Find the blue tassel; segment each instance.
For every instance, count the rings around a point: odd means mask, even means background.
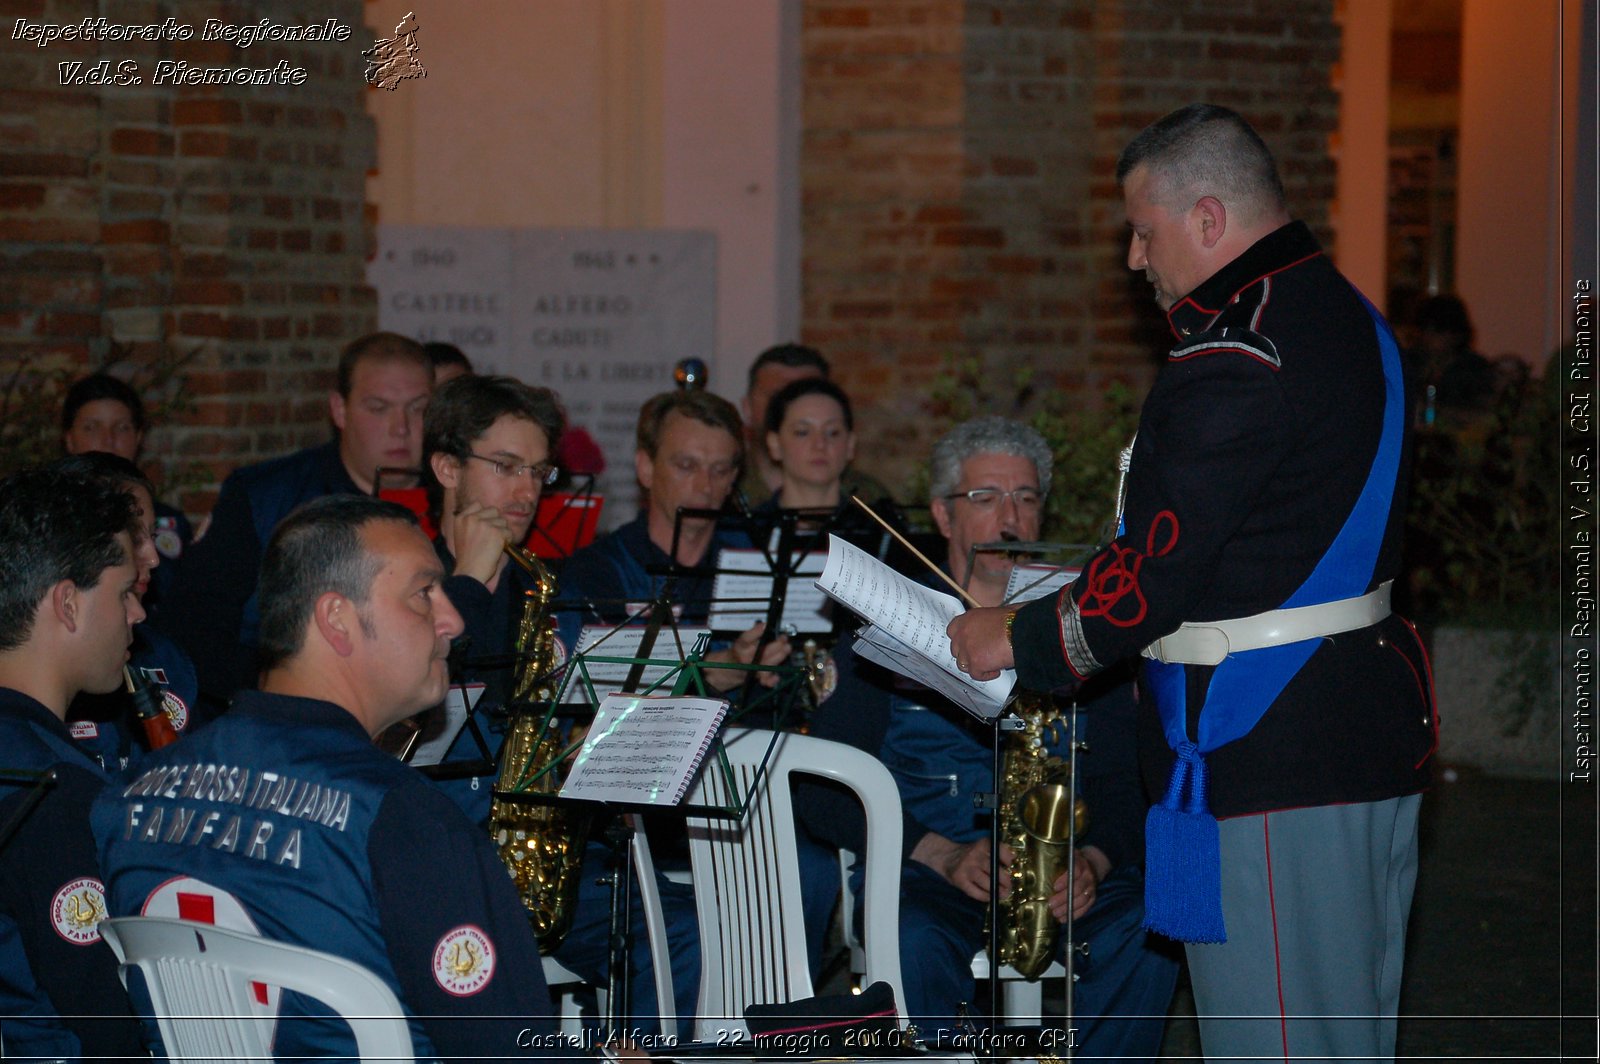
[[[1227,941],[1221,905],[1219,828],[1207,805],[1206,765],[1195,744],[1186,742],[1179,747],[1169,787],[1163,800],[1149,810],[1146,827],[1147,859],[1144,927],[1183,942],[1216,943]]]

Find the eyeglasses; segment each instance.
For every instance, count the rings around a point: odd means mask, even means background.
[[[558,476],[558,469],[549,461],[526,465],[515,465],[495,458],[479,455],[475,453],[468,453],[467,457],[487,463],[492,467],[497,477],[504,478],[530,478],[535,484],[547,486],[553,484]]]
[[[1021,512],[1036,512],[1042,507],[1043,494],[1036,488],[1024,487],[1006,491],[995,488],[977,488],[962,492],[951,493],[943,496],[945,500],[952,501],[966,499],[978,511],[990,511],[997,510],[1004,499],[1010,498]]]

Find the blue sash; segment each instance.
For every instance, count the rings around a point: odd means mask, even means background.
[[[1143,674],[1155,699],[1167,741],[1177,755],[1166,795],[1147,815],[1146,928],[1186,942],[1226,942],[1221,902],[1218,826],[1208,806],[1204,755],[1249,733],[1322,643],[1318,638],[1231,654],[1213,669],[1194,739],[1187,737],[1187,666],[1146,659]],[[1398,347],[1386,322],[1368,300],[1361,298],[1378,336],[1386,388],[1381,438],[1365,485],[1341,530],[1310,576],[1279,608],[1294,608],[1358,597],[1368,592],[1392,506],[1404,431],[1404,388]]]

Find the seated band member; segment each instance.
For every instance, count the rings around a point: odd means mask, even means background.
[[[90,803],[112,777],[73,741],[63,720],[70,701],[81,692],[108,693],[121,685],[133,626],[144,618],[135,589],[140,572],[133,556],[134,505],[126,491],[100,478],[45,466],[0,480],[0,768],[38,772],[55,770],[57,779],[0,850],[0,1034],[6,1057],[53,1060],[144,1057],[139,1026],[120,984],[115,958],[95,927],[106,911],[89,819]],[[0,824],[8,824],[32,797],[22,780],[0,780]]]
[[[143,729],[136,719],[134,699],[123,686],[106,694],[82,692],[69,705],[67,719],[72,738],[104,767],[114,772],[125,768],[150,748]],[[129,667],[150,691],[153,701],[165,712],[174,733],[181,734],[197,722],[195,666],[175,642],[157,632],[147,621],[135,625]],[[136,514],[134,556],[138,571],[135,591],[142,604],[152,585],[152,572],[162,565],[162,556],[153,539],[157,535],[150,483],[133,463],[112,453],[91,451],[58,460],[55,468],[98,478],[127,493],[134,500]]]
[[[639,414],[635,468],[649,501],[641,516],[572,556],[561,570],[561,601],[587,607],[563,612],[561,635],[571,649],[584,623],[618,624],[647,606],[671,580],[671,606],[677,621],[685,625],[704,624],[708,615],[714,579],[704,571],[668,576],[671,567],[705,570],[714,564],[718,551],[752,546],[744,534],[719,530],[714,518],[678,516],[679,508],[719,511],[728,499],[743,460],[742,426],[732,405],[714,394],[698,390],[665,392],[647,401]],[[665,908],[686,905],[686,919],[668,919],[679,1020],[686,1030],[694,1011],[700,959],[691,899],[682,885],[667,880],[659,869],[681,860],[686,847],[681,818],[667,815],[650,818],[652,843],[656,848],[659,886]],[[592,845],[587,856],[577,922],[554,956],[570,969],[590,979],[604,978],[610,892],[594,884],[607,856],[604,847]],[[819,845],[801,845],[801,868],[806,887],[806,925],[816,959],[838,887],[837,863]],[[709,653],[707,661],[785,663],[791,648],[781,636],[757,651],[764,625],[758,623],[739,635],[731,645]],[[654,998],[642,925],[636,920],[632,975],[636,1015],[648,1015],[643,1003]],[[731,691],[744,682],[747,672],[711,669],[705,676],[711,685]],[[672,553],[675,527],[679,537],[676,554]]]
[[[416,469],[420,458],[422,413],[433,387],[433,368],[420,344],[396,334],[379,332],[352,341],[339,356],[336,389],[328,395],[330,417],[338,435],[329,442],[236,470],[225,480],[206,527],[187,555],[180,576],[163,608],[159,626],[187,651],[198,667],[201,694],[220,709],[236,689],[253,686],[257,675],[255,656],[259,618],[257,580],[263,549],[277,523],[298,504],[332,493],[370,494],[379,468]]]
[[[884,537],[882,528],[866,512],[851,503],[852,492],[880,518],[903,531],[905,522],[887,491],[868,495],[876,481],[850,476],[849,464],[855,455],[854,415],[849,397],[837,384],[824,377],[810,376],[793,380],[777,392],[766,406],[765,449],[781,473],[780,487],[757,508],[756,537],[770,542],[771,519],[781,510],[808,510],[796,518],[797,531],[814,533],[819,539],[805,547],[826,552],[826,534],[837,534],[881,557],[898,569],[905,569],[908,559],[897,540],[880,547],[876,542]]]
[[[747,459],[738,487],[750,507],[762,505],[781,485],[780,467],[763,445],[767,427],[767,407],[773,396],[788,384],[801,379],[830,378],[831,368],[827,359],[816,349],[801,344],[785,343],[768,348],[759,354],[749,369],[746,395],[741,399],[740,408],[746,428]],[[870,501],[890,497],[888,489],[874,477],[848,465],[842,475],[844,496],[857,495]]]
[[[63,402],[61,418],[63,450],[69,455],[101,452],[114,454],[136,465],[148,426],[144,403],[135,389],[119,378],[106,373],[96,373],[79,379],[69,388]],[[142,602],[152,616],[175,579],[178,563],[194,538],[189,520],[180,510],[155,499],[153,503],[153,542],[164,562]]]
[[[532,577],[504,550],[508,544],[522,545],[534,520],[543,487],[552,479],[552,456],[566,421],[557,397],[548,389],[529,386],[511,377],[468,375],[452,380],[434,393],[424,418],[423,441],[424,483],[439,530],[434,546],[449,575],[444,588],[463,618],[465,662],[455,679],[486,684],[475,713],[476,734],[486,741],[481,750],[472,730],[464,730],[447,755],[447,760],[494,760],[504,736],[504,707],[518,671],[510,657]],[[476,777],[441,782],[475,823],[488,817],[493,777]]]
[[[538,950],[519,900],[483,831],[415,771],[373,745],[373,735],[444,697],[450,640],[461,632],[461,619],[442,590],[445,572],[412,515],[397,505],[365,496],[333,495],[304,504],[280,524],[264,552],[261,587],[261,689],[241,692],[223,718],[148,757],[130,781],[103,792],[92,813],[111,913],[200,919],[341,956],[370,969],[388,984],[408,1012],[416,1058],[487,1058],[555,1032]],[[279,1057],[345,1055],[354,1047],[342,1023],[301,1018],[326,1014],[296,995],[268,996],[278,1022],[274,1050]]]
[[[703,623],[709,614],[713,580],[708,571],[721,549],[749,548],[752,542],[741,532],[720,531],[714,518],[678,516],[679,509],[721,511],[736,480],[744,455],[738,414],[726,400],[704,391],[673,391],[654,396],[641,408],[636,435],[635,469],[649,500],[639,517],[576,553],[562,566],[562,600],[585,607],[564,612],[560,622],[563,642],[571,648],[582,624],[596,620],[615,625],[638,613],[671,581],[674,618],[683,624]],[[760,647],[764,624],[757,622],[725,648],[708,653],[706,661],[753,663],[773,665],[787,661],[790,647],[782,635]],[[706,678],[719,689],[729,690],[743,683],[746,674],[741,670],[709,671]],[[672,576],[665,571],[674,567],[698,571]],[[763,673],[763,683],[774,679]]]
[[[974,807],[975,795],[995,790],[990,727],[926,689],[900,682],[853,656],[847,644],[836,656],[840,683],[813,720],[811,735],[850,743],[880,757],[895,775],[902,802],[906,862],[901,894],[900,944],[907,1011],[927,1040],[957,1032],[957,1004],[976,1000],[970,961],[988,941],[984,930],[990,883],[990,816]],[[1159,1048],[1178,969],[1175,950],[1142,930],[1142,829],[1146,806],[1137,773],[1131,684],[1107,685],[1080,715],[1088,749],[1079,759],[1079,789],[1089,807],[1089,828],[1080,840],[1074,883],[1063,873],[1052,886],[1049,908],[1058,921],[1072,908],[1075,938],[1089,944],[1089,956],[1076,962],[1075,1023],[1081,1056],[1154,1058]],[[997,551],[967,555],[974,544],[1038,538],[1052,459],[1044,440],[1033,429],[1005,418],[983,418],[961,424],[935,444],[931,464],[931,512],[948,545],[944,569],[981,604],[1002,602],[1015,559]],[[862,854],[864,823],[853,798],[818,786],[804,791],[798,807],[804,826],[820,839]],[[1009,893],[1010,875],[1002,870],[1001,894]],[[943,591],[944,583],[928,573],[924,581]],[[1067,758],[1063,733],[1054,750]],[[1002,846],[1002,866],[1014,856]]]
[[[856,443],[853,415],[848,397],[838,386],[825,378],[808,377],[790,383],[773,396],[767,407],[764,444],[768,455],[780,470],[780,484],[768,502],[777,507],[795,509],[834,509],[848,501],[842,490],[842,475],[854,457]]]

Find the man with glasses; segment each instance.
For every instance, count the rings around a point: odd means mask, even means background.
[[[900,942],[905,1011],[929,1041],[957,1033],[959,1003],[976,1001],[970,962],[987,940],[984,927],[990,900],[991,823],[973,798],[994,789],[991,727],[925,689],[915,687],[855,658],[848,640],[834,653],[841,681],[812,719],[811,734],[856,746],[879,757],[894,774],[902,801],[905,861],[901,893]],[[1088,955],[1076,960],[1074,1044],[1083,1057],[1155,1057],[1177,974],[1176,954],[1142,930],[1142,828],[1146,805],[1137,775],[1131,687],[1123,676],[1099,684],[1080,698],[1083,737],[1090,751],[1079,759],[1080,790],[1089,808],[1089,829],[1081,836],[1073,881],[1063,874],[1052,887],[1050,906],[1055,919],[1065,921],[1070,904],[1076,941],[1088,943]],[[943,569],[982,606],[1002,603],[1017,556],[995,550],[972,551],[976,545],[1038,540],[1053,456],[1039,433],[1010,419],[991,417],[964,422],[935,443],[931,463],[931,514],[947,545]],[[864,854],[864,819],[853,799],[827,787],[804,788],[796,807],[808,832],[833,846]],[[1064,733],[1051,744],[1058,756],[1070,756]],[[1001,896],[1009,892],[1011,877],[1002,867]],[[943,582],[930,572],[924,581],[943,590]],[[1002,846],[1001,866],[1010,864],[1011,852]]]
[[[479,750],[472,729],[465,730],[448,751],[446,760],[488,760],[498,753],[507,722],[499,710],[510,696],[516,670],[510,657],[531,576],[513,561],[504,548],[525,542],[537,512],[541,491],[555,476],[551,458],[566,421],[555,393],[505,376],[464,375],[439,388],[428,407],[423,426],[423,468],[430,513],[438,530],[434,546],[449,575],[443,588],[464,620],[465,649],[454,679],[484,683],[477,709],[486,749]],[[449,781],[445,787],[474,821],[483,821],[489,813],[492,778],[473,777]]]

